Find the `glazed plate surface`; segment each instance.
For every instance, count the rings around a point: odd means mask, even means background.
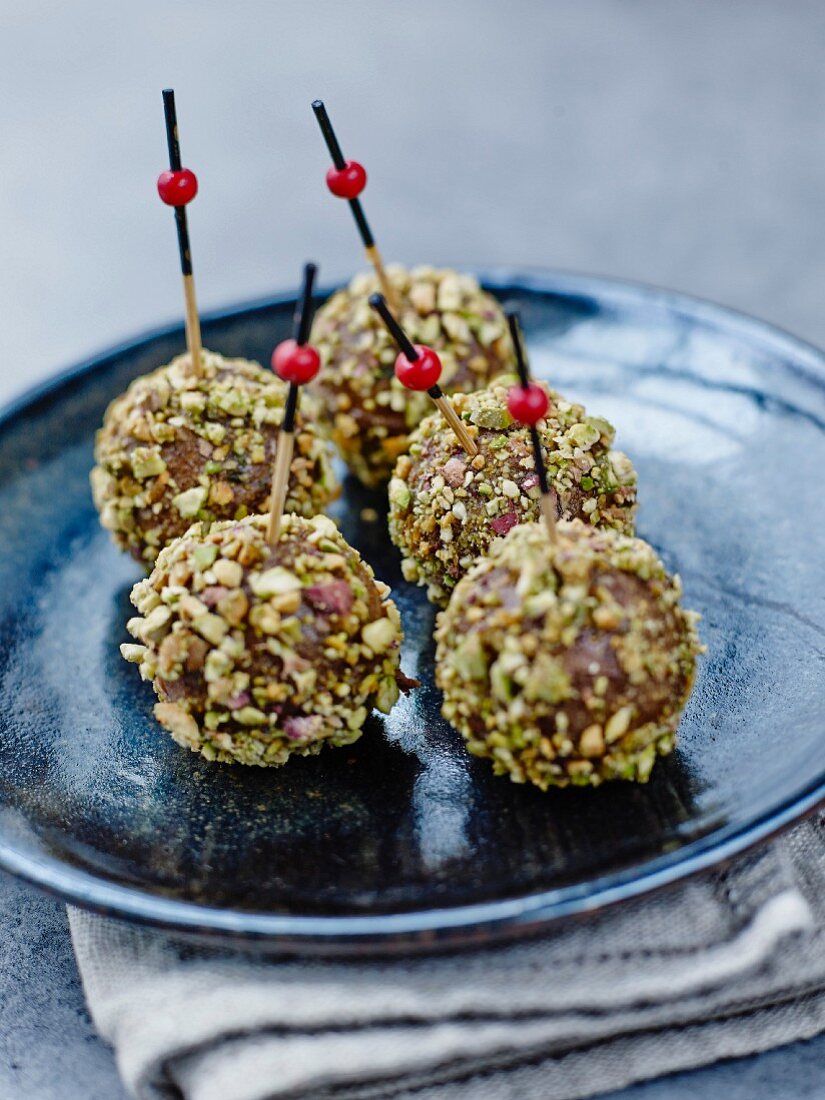
[[[491,937],[523,934],[659,887],[725,859],[811,811],[825,794],[825,525],[821,517],[825,462],[825,356],[782,333],[723,309],[665,292],[588,278],[503,272],[485,280],[502,297],[520,303],[535,372],[616,424],[618,442],[639,470],[639,531],[683,578],[687,605],[702,612],[701,634],[708,647],[673,757],[657,762],[649,784],[542,792],[493,777],[488,762],[469,758],[458,735],[441,719],[433,675],[433,607],[400,577],[399,560],[385,533],[386,500],[349,482],[337,513],[345,533],[393,588],[407,633],[402,666],[423,685],[386,718],[373,717],[358,744],[271,770],[214,765],[177,747],[152,719],[153,691],[119,655],[138,567],[116,550],[98,524],[88,486],[94,434],[107,404],[135,376],[168,361],[182,346],[180,330],[164,330],[74,369],[6,411],[0,433],[0,865],[79,904],[149,923],[305,951],[369,951],[477,943]],[[272,345],[288,333],[293,303],[286,297],[217,315],[203,325],[207,347],[267,361]],[[361,518],[365,507],[378,510],[378,523]]]

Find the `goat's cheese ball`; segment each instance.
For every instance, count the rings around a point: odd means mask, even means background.
[[[212,760],[264,766],[282,765],[292,755],[314,755],[326,744],[342,747],[356,741],[373,706],[387,714],[403,689],[413,685],[398,671],[402,633],[399,615],[388,590],[328,518],[284,515],[279,538],[273,549],[266,539],[268,518],[263,515],[214,524],[204,533],[199,523],[161,552],[150,576],[136,584],[130,598],[140,614],[126,625],[137,642],[120,647],[126,660],[139,664],[142,679],[151,681],[159,700],[154,715],[178,743]]]
[[[427,587],[429,599],[445,605],[457,583],[494,541],[519,523],[540,518],[540,490],[529,429],[515,422],[507,409],[507,393],[516,378],[504,376],[479,393],[454,395],[452,402],[480,451],[471,459],[439,413],[428,416],[412,434],[409,453],[398,460],[389,488],[389,536],[403,554],[402,570],[406,579]],[[557,516],[566,519],[579,518],[593,526],[613,528],[632,535],[636,503],[636,472],[626,455],[611,448],[615,432],[605,419],[588,415],[582,406],[565,400],[540,382],[551,399],[547,416],[537,424]]]
[[[110,531],[119,546],[150,567],[161,548],[184,533],[195,520],[208,521],[234,519],[268,510],[273,461],[288,386],[256,363],[203,351],[200,370],[193,370],[188,353],[131,383],[126,392],[109,405],[96,439],[94,468],[91,475],[93,496],[103,526]],[[322,511],[341,492],[333,470],[333,450],[317,428],[318,410],[310,398],[304,400],[296,421],[295,448],[285,509],[308,517]]]
[[[428,394],[407,391],[394,376],[397,348],[367,301],[380,288],[374,275],[361,273],[317,311],[311,337],[321,357],[321,371],[309,388],[319,396],[330,433],[352,473],[368,488],[386,484],[397,458],[407,449],[410,432],[432,408]],[[437,352],[443,367],[440,384],[446,394],[483,388],[491,378],[512,367],[513,353],[506,320],[499,304],[472,276],[430,267],[403,268],[391,264],[386,271],[402,302],[398,318],[413,343],[425,344]]]
[[[440,613],[436,633],[436,680],[444,695],[442,713],[465,738],[471,754],[492,759],[494,773],[539,786],[594,785],[612,779],[647,781],[656,758],[673,750],[677,727],[694,680],[696,656],[702,651],[695,627],[698,616],[680,606],[681,587],[678,577],[670,577],[648,543],[612,530],[599,530],[577,520],[558,524],[556,543],[551,543],[544,524],[523,524],[512,529],[457,585],[445,612]]]

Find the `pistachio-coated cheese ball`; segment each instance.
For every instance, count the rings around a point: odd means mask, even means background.
[[[265,766],[282,765],[290,755],[316,754],[324,744],[340,746],[356,741],[373,706],[388,713],[406,682],[398,670],[402,632],[398,612],[385,587],[327,517],[283,516],[279,541],[271,548],[266,538],[267,516],[213,524],[205,535],[199,523],[160,552],[152,575],[136,584],[130,596],[140,615],[127,624],[137,643],[121,646],[124,658],[139,664],[142,678],[151,681],[159,700],[154,715],[178,743],[213,760]]]
[[[398,456],[407,449],[409,433],[432,408],[428,394],[407,391],[396,378],[393,369],[398,351],[382,322],[368,305],[369,296],[380,288],[374,275],[362,274],[353,279],[348,288],[335,294],[317,313],[311,337],[321,356],[322,369],[310,388],[319,396],[333,438],[349,468],[368,487],[386,484]],[[512,348],[504,314],[495,299],[481,288],[472,276],[422,266],[409,270],[391,264],[386,270],[402,304],[398,318],[413,343],[425,344],[437,352],[442,364],[441,387],[447,393],[475,390],[486,385],[489,379],[512,367]]]
[[[515,422],[507,409],[507,391],[517,380],[506,375],[476,394],[454,396],[453,404],[479,449],[477,456],[469,457],[439,413],[426,418],[411,437],[409,454],[400,458],[389,486],[389,527],[391,539],[404,555],[402,567],[405,578],[426,586],[430,600],[445,605],[455,585],[480,556],[487,553],[492,541],[523,521],[538,520],[540,491],[529,429]],[[611,448],[615,430],[605,419],[588,415],[583,407],[565,400],[542,383],[538,383],[551,398],[547,416],[537,424],[557,517],[579,518],[595,526],[633,533],[636,498],[636,473],[628,457]]]
[[[466,739],[470,753],[492,759],[494,773],[539,786],[596,785],[608,779],[648,780],[656,757],[673,751],[678,722],[692,687],[696,655],[702,651],[695,628],[697,615],[680,607],[681,586],[678,577],[670,578],[648,543],[612,530],[599,530],[577,521],[559,523],[556,544],[551,544],[544,524],[523,524],[512,529],[457,585],[446,611],[440,613],[437,628],[436,678],[444,693],[443,714]]]
[[[199,371],[193,371],[188,354],[132,382],[125,393],[110,404],[95,443],[96,464],[91,476],[93,495],[103,526],[111,531],[117,544],[150,567],[161,548],[188,529],[194,520],[212,521],[238,518],[267,510],[278,431],[283,416],[287,385],[257,364],[243,359],[228,359],[204,350]],[[318,412],[311,399],[306,399],[298,416],[286,508],[307,517],[321,511],[341,492],[332,468],[333,450],[316,428]]]

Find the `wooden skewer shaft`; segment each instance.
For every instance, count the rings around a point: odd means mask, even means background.
[[[540,511],[546,527],[551,545],[557,542],[557,532],[556,527],[557,519],[555,506],[548,479],[541,446],[541,442],[537,427],[531,424],[530,431],[535,463],[541,493],[540,500]]]
[[[200,370],[202,357],[202,342],[199,316],[197,307],[193,273],[183,274],[183,283],[185,306],[185,323],[186,339],[192,365],[196,371]]]
[[[557,543],[556,514],[555,506],[552,497],[548,494],[541,493],[540,502],[541,513],[548,533],[550,543],[553,544]]]
[[[373,267],[377,277],[381,291],[393,312],[397,314],[400,308],[400,304],[396,290],[390,281],[385,269],[382,258],[375,243],[365,248],[366,257]]]
[[[273,472],[270,513],[267,534],[267,539],[271,547],[278,541],[282,516],[287,493],[289,477],[294,447],[294,431],[287,431],[282,429],[278,437]]]
[[[475,442],[469,434],[463,422],[455,411],[454,407],[440,389],[440,387],[434,387],[429,392],[432,399],[446,421],[455,434],[464,450],[472,456],[478,455],[478,448]]]

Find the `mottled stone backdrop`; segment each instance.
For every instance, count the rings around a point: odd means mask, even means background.
[[[825,340],[825,5],[799,0],[414,0],[248,0],[145,0],[132,4],[95,0],[59,5],[50,0],[0,4],[0,219],[3,261],[0,265],[0,398],[93,350],[181,313],[172,217],[156,197],[154,180],[166,160],[160,90],[165,83],[177,88],[184,160],[200,174],[201,192],[190,213],[200,301],[207,308],[254,297],[292,284],[305,257],[317,258],[327,280],[345,276],[361,261],[351,218],[323,189],[326,156],[308,102],[325,97],[348,154],[364,160],[370,174],[366,208],[388,258],[478,265],[531,264],[602,273],[666,285],[716,299],[772,320],[815,342]]]

